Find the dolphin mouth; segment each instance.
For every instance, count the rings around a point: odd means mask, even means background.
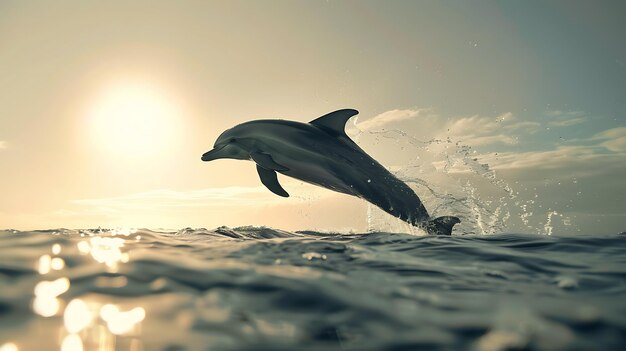
[[[222,153],[224,146],[221,146],[223,147],[215,148],[203,154],[201,158],[202,161],[211,161],[217,159],[226,157]]]

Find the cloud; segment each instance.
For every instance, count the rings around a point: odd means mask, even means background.
[[[591,138],[596,140],[600,139],[614,139],[624,137],[626,136],[626,127],[618,127],[616,128],[612,128],[596,134]]]
[[[6,149],[6,141],[4,141],[0,140],[0,149]]]
[[[563,168],[574,165],[583,165],[587,162],[604,158],[612,155],[598,154],[593,147],[566,146],[568,147],[559,147],[553,150],[526,152],[503,152],[484,155],[480,158],[482,162],[488,163],[494,169],[519,169],[523,168],[546,169],[552,169]]]
[[[583,123],[588,120],[584,115],[584,111],[570,111],[552,110],[550,111],[546,111],[545,115],[552,118],[552,120],[548,122],[548,126],[555,127],[566,127],[575,125]]]
[[[358,123],[357,126],[360,130],[368,130],[382,127],[389,124],[415,118],[429,112],[432,112],[432,109],[404,109],[402,110],[396,109],[384,112],[372,118],[362,122]]]
[[[507,135],[501,134],[496,135],[486,136],[470,136],[464,140],[468,145],[477,146],[487,145],[499,143],[503,144],[507,144],[511,145],[516,144],[519,142],[517,138]]]
[[[481,146],[499,143],[512,145],[519,143],[518,134],[522,132],[533,132],[539,125],[539,123],[530,121],[519,121],[511,112],[507,112],[495,117],[486,117],[477,115],[455,119],[444,126],[447,134],[470,146]]]
[[[481,133],[493,131],[501,127],[501,123],[511,121],[515,118],[511,112],[507,112],[494,118],[488,117],[484,117],[477,115],[459,118],[451,122],[448,126],[448,128],[452,134],[465,133],[468,131],[477,131]]]
[[[607,141],[601,144],[603,146],[609,150],[615,152],[625,152],[626,150],[626,137],[616,139]]]
[[[552,121],[548,123],[549,126],[558,127],[564,127],[571,126],[586,122],[587,120],[586,118],[582,117],[573,117],[575,118],[561,120],[557,121]]]
[[[532,121],[516,121],[516,122],[509,124],[503,126],[504,129],[513,130],[524,130],[527,132],[533,132],[537,130],[541,125],[540,123]]]
[[[600,144],[600,145],[611,151],[616,152],[626,152],[626,127],[617,127],[619,128],[614,128],[598,133],[591,138],[591,140],[606,140]]]
[[[75,200],[71,203],[84,207],[97,208],[103,211],[115,212],[138,209],[154,209],[204,207],[252,206],[278,204],[283,204],[287,201],[298,201],[304,199],[319,198],[327,195],[327,192],[320,192],[318,188],[306,185],[301,182],[285,179],[282,183],[287,190],[293,195],[287,200],[272,193],[264,186],[246,187],[226,187],[181,191],[162,189],[113,197]]]
[[[383,113],[368,121],[371,128],[413,118],[421,111],[428,111],[428,128],[419,128],[421,146],[437,140],[475,147],[480,146],[490,146],[492,149],[498,145],[517,145],[526,136],[539,130],[542,124],[535,121],[521,121],[510,111],[494,117],[475,115],[446,119],[434,113],[432,109],[424,110],[415,109],[411,110],[393,110]],[[553,149],[523,152],[501,152],[480,156],[481,162],[487,163],[494,169],[557,169],[566,168],[586,170],[585,161],[613,169],[611,162],[623,162],[623,154],[626,150],[626,126],[603,131],[585,139],[580,139],[581,144],[560,145]],[[549,111],[545,114],[554,118],[546,124],[557,127],[564,127],[584,123],[587,119],[582,111]],[[439,145],[430,145],[432,152],[438,150],[445,153]],[[411,136],[413,131],[406,129],[404,134]],[[616,154],[607,154],[607,150],[611,152]]]
[[[523,133],[531,133],[537,130],[540,124],[533,121],[519,121],[510,111],[494,117],[490,117],[477,115],[447,119],[437,115],[431,107],[421,109],[396,109],[384,112],[372,118],[357,124],[358,129],[362,131],[377,132],[383,127],[392,126],[398,122],[411,120],[419,117],[422,125],[428,125],[428,128],[419,128],[419,134],[421,140],[451,138],[464,144],[472,146],[481,146],[495,144],[506,144],[510,145],[518,143],[518,134]],[[412,133],[409,126],[406,130],[408,136]]]
[[[480,160],[489,164],[495,169],[517,169],[524,168],[547,169],[558,169],[572,167],[577,167],[582,171],[588,173],[593,168],[599,166],[609,168],[616,168],[610,163],[615,163],[620,164],[624,163],[626,148],[626,127],[619,127],[606,130],[596,134],[590,138],[580,140],[586,142],[595,141],[595,144],[587,145],[578,145],[560,146],[555,149],[550,150],[527,152],[506,152],[502,153],[485,155]],[[607,154],[606,150],[612,152]]]
[[[545,112],[546,115],[551,117],[555,117],[568,116],[570,117],[575,116],[580,116],[584,115],[584,111],[570,111],[554,110],[550,110]]]

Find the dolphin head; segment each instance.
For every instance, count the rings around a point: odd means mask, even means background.
[[[239,141],[240,134],[237,127],[224,131],[217,139],[212,150],[207,152],[202,155],[202,161],[210,161],[218,159],[233,159],[246,160],[250,159],[250,154]]]

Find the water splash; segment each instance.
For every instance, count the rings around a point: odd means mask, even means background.
[[[514,185],[524,191],[522,194],[504,179],[487,163],[481,161],[481,156],[474,148],[450,137],[421,140],[401,130],[358,131],[355,138],[363,144],[370,144],[379,149],[387,149],[393,154],[396,165],[388,168],[397,176],[413,188],[420,197],[433,217],[448,215],[458,216],[462,221],[455,229],[454,233],[465,234],[492,234],[507,231],[517,231],[541,234],[551,234],[554,228],[552,220],[535,216],[540,198],[537,188],[529,189],[518,183]],[[368,205],[368,227],[370,231],[399,231],[411,233],[417,229],[395,220],[374,205]],[[570,217],[563,216],[562,226],[574,226]],[[493,153],[489,156],[497,157],[497,153]]]

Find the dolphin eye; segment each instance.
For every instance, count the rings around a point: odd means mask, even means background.
[[[231,138],[229,141],[230,143],[235,142],[236,142],[236,139],[235,138]]]

